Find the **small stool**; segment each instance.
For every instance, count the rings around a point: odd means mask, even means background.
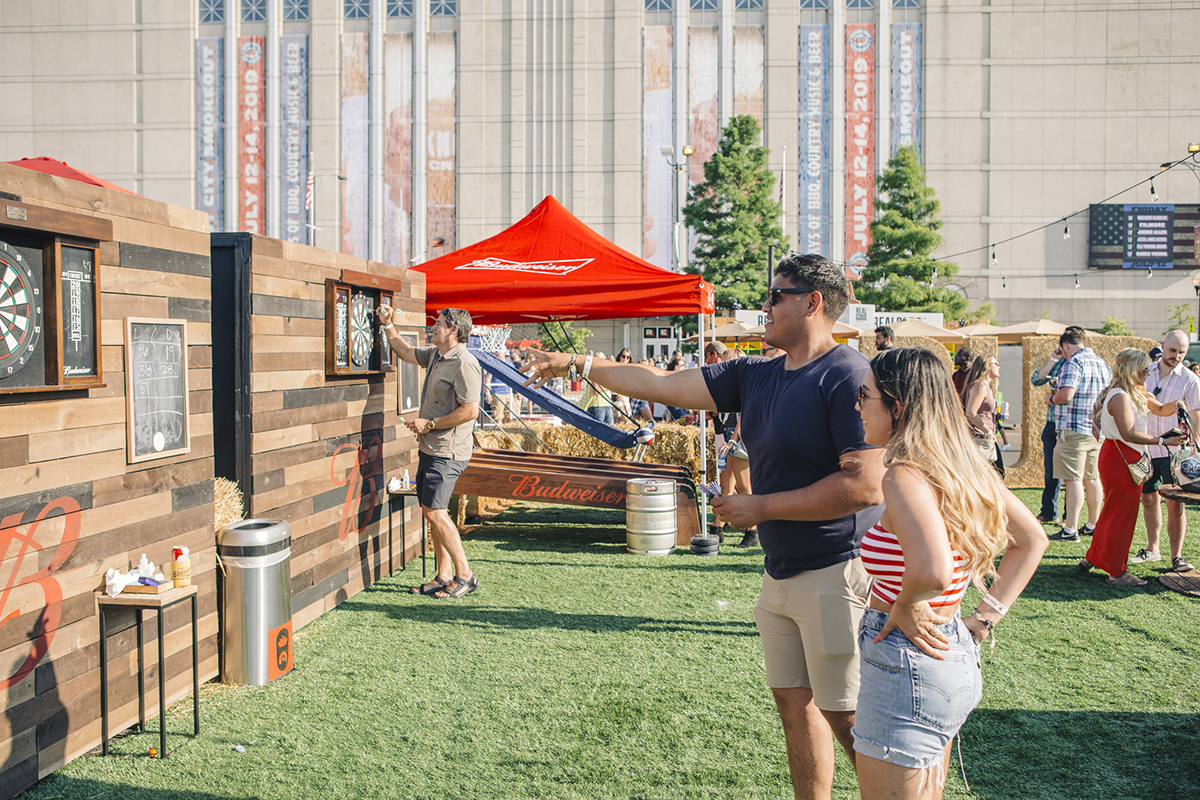
[[[158,668],[160,731],[159,757],[167,758],[166,740],[165,647],[163,620],[164,609],[190,598],[191,604],[194,736],[200,733],[198,658],[198,614],[197,603],[198,587],[194,586],[175,588],[161,594],[120,594],[113,598],[101,592],[97,597],[99,620],[101,712],[102,720],[102,755],[107,755],[109,739],[108,700],[107,609],[114,607],[131,607],[136,615],[139,709],[140,731],[145,733],[146,721],[143,639],[143,610],[156,610],[158,637]]]
[[[404,511],[408,504],[407,497],[417,498],[415,486],[410,488],[394,491],[387,489],[389,523],[388,527],[389,535],[389,560],[392,556],[393,548],[391,535],[392,529],[392,504],[393,498],[400,498],[401,508],[401,533],[402,551],[405,546],[406,526]],[[426,578],[426,522],[422,513],[421,522],[422,544],[421,548],[422,568],[422,578]],[[402,571],[406,570],[406,563],[402,563]]]

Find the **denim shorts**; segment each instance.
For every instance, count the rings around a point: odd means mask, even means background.
[[[887,621],[888,614],[867,608],[859,627],[860,667],[861,680],[853,732],[855,751],[869,757],[913,769],[926,769],[942,765],[946,747],[981,700],[982,686],[979,646],[957,613],[952,621],[940,627],[950,646],[943,661],[930,657],[916,647],[899,629],[895,629],[879,644],[872,642]]]

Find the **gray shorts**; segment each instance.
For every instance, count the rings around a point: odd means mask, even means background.
[[[855,752],[911,769],[941,767],[946,747],[981,700],[982,682],[979,646],[957,613],[951,622],[938,627],[948,637],[950,649],[943,652],[945,661],[932,658],[914,646],[898,628],[877,644],[873,641],[886,623],[888,614],[867,608],[860,624],[861,680],[853,732]]]
[[[457,479],[469,464],[469,460],[458,460],[430,455],[419,451],[418,466],[416,481],[416,493],[422,507],[429,509],[447,509],[451,497],[454,493]]]

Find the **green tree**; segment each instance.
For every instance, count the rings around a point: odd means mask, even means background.
[[[966,297],[946,285],[959,270],[953,263],[934,259],[929,255],[945,241],[938,231],[944,223],[939,219],[940,207],[935,190],[926,184],[926,175],[915,148],[908,146],[899,149],[876,182],[880,198],[875,201],[875,207],[880,213],[870,227],[873,241],[867,252],[867,264],[854,288],[856,297],[863,302],[874,304],[885,311],[941,312],[949,319],[980,319],[983,308],[968,313],[969,302]]]
[[[1168,328],[1161,333],[1164,337],[1173,330],[1181,330],[1191,333],[1194,329],[1194,322],[1195,318],[1192,313],[1192,308],[1190,303],[1182,303],[1177,305],[1172,305],[1168,307]]]
[[[1106,316],[1103,323],[1098,332],[1105,335],[1120,336],[1136,336],[1137,334],[1127,324],[1125,318],[1115,318],[1110,316]]]
[[[716,309],[727,311],[758,308],[763,301],[770,278],[769,246],[774,244],[780,257],[785,251],[785,240],[780,222],[782,207],[776,199],[776,182],[768,164],[769,150],[759,144],[761,129],[757,120],[748,114],[733,117],[724,130],[716,152],[704,166],[705,181],[691,188],[683,214],[687,224],[699,239],[687,271],[701,274],[715,286]]]
[[[542,350],[569,353],[577,353],[584,352],[586,340],[592,335],[592,330],[585,328],[575,328],[570,321],[558,322],[538,323],[537,337],[542,343]]]

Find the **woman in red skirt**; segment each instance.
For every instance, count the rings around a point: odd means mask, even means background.
[[[1149,372],[1150,358],[1145,352],[1131,348],[1118,352],[1109,386],[1100,394],[1093,412],[1094,425],[1104,440],[1099,454],[1098,467],[1104,495],[1103,505],[1090,548],[1079,566],[1083,572],[1098,567],[1111,575],[1107,582],[1122,586],[1144,586],[1146,582],[1128,571],[1127,560],[1141,506],[1141,485],[1134,482],[1128,467],[1142,456],[1147,444],[1172,445],[1183,443],[1184,436],[1156,437],[1146,433],[1146,415],[1170,416],[1177,410],[1174,404],[1161,405],[1145,392],[1144,383]]]

